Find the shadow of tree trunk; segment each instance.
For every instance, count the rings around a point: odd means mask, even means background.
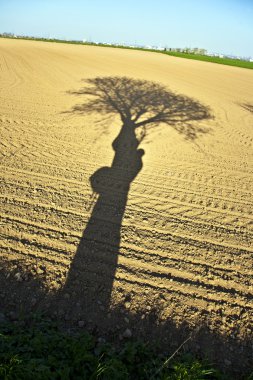
[[[112,144],[115,154],[112,162],[111,167],[103,167],[97,170],[90,178],[90,182],[94,195],[98,197],[93,208],[92,212],[79,244],[64,287],[63,293],[71,294],[75,293],[75,305],[72,305],[72,309],[77,304],[85,309],[89,319],[96,319],[101,310],[105,312],[109,310],[111,293],[116,269],[120,244],[120,231],[131,183],[141,170],[142,166],[142,157],[144,153],[143,149],[138,149],[139,143],[135,133],[134,125],[130,120],[126,120],[122,126],[119,134]],[[77,283],[82,286],[77,287]]]

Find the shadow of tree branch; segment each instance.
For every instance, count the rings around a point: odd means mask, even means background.
[[[253,104],[245,103],[244,104],[240,104],[242,108],[243,108],[250,112],[251,113],[253,113]]]

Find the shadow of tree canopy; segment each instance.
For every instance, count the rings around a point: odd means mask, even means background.
[[[71,94],[75,95],[86,96],[85,103],[77,105],[73,108],[71,112],[86,114],[96,112],[100,114],[115,114],[120,116],[122,123],[131,123],[135,130],[138,128],[142,129],[141,140],[146,136],[147,131],[161,123],[167,124],[174,128],[188,140],[194,140],[200,135],[209,132],[209,129],[201,127],[193,122],[212,118],[209,108],[203,105],[197,101],[183,95],[176,94],[160,84],[155,82],[125,77],[114,77],[99,77],[84,80],[85,86],[78,91],[72,91]]]

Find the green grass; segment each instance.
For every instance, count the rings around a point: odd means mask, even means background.
[[[177,357],[166,364],[166,357],[157,354],[150,346],[134,341],[128,341],[121,344],[121,348],[116,349],[110,344],[99,344],[94,337],[87,333],[69,334],[60,330],[53,322],[43,320],[26,325],[4,324],[0,327],[0,380],[54,380],[83,379],[126,380],[130,379],[139,380],[158,380],[186,380],[223,379],[220,375],[207,364],[189,356]]]
[[[216,63],[226,65],[235,66],[244,68],[253,69],[253,62],[246,61],[235,59],[226,58],[214,57],[203,55],[194,54],[186,53],[168,52],[164,52],[164,53],[172,56],[190,59],[198,60],[203,61]]]
[[[62,43],[95,46],[117,48],[133,50],[137,50],[153,52],[183,58],[203,61],[215,63],[220,64],[233,66],[250,69],[253,69],[253,62],[243,60],[226,58],[214,57],[203,55],[167,51],[157,51],[157,50],[134,47],[123,46],[119,45],[115,46],[115,45],[98,44],[86,42],[85,43],[77,41],[69,41],[57,39],[36,38],[28,37],[19,37],[18,39],[32,40],[39,41],[49,42]],[[0,36],[0,37],[6,38],[17,39],[13,37],[8,37]]]

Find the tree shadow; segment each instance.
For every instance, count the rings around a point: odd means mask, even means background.
[[[97,322],[102,317],[101,310],[106,314],[110,309],[110,303],[120,247],[120,238],[121,226],[131,184],[141,170],[143,165],[142,158],[145,150],[139,148],[140,144],[151,129],[163,123],[173,127],[189,141],[194,141],[200,134],[207,133],[207,129],[199,127],[196,122],[211,117],[209,109],[198,102],[185,96],[175,94],[159,84],[143,80],[137,80],[125,77],[97,77],[97,78],[85,80],[86,86],[78,91],[70,94],[86,97],[86,102],[73,108],[71,112],[76,113],[87,114],[96,112],[102,115],[115,114],[120,117],[122,124],[118,135],[112,144],[114,156],[111,166],[98,169],[90,178],[90,183],[93,193],[95,204],[71,265],[63,291],[64,294],[75,294],[74,301],[71,307],[71,313],[76,313],[82,308],[86,310],[86,318]]]

